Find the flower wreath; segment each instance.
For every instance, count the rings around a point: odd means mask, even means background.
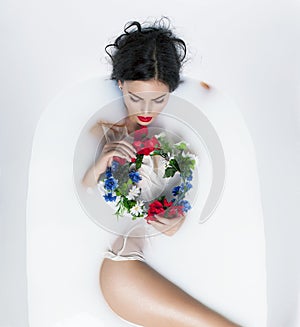
[[[187,145],[184,141],[174,144],[168,139],[164,133],[149,137],[147,127],[143,127],[134,132],[134,138],[133,145],[137,152],[136,157],[129,162],[122,158],[114,157],[111,166],[107,167],[106,171],[99,180],[103,185],[105,192],[103,196],[106,202],[116,202],[116,213],[117,217],[122,216],[126,213],[130,214],[133,220],[144,217],[147,221],[152,220],[156,220],[155,215],[159,214],[164,216],[170,218],[182,215],[191,209],[189,201],[185,199],[186,194],[192,187],[193,171],[195,167],[196,157],[188,151]],[[140,197],[141,189],[138,184],[142,178],[139,173],[139,168],[143,165],[143,156],[153,156],[158,155],[164,158],[165,165],[165,169],[163,178],[172,178],[178,172],[181,178],[181,183],[172,189],[173,197],[169,202],[165,195],[159,197],[148,203],[144,202]]]

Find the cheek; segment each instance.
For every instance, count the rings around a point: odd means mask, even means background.
[[[169,100],[169,96],[168,95],[164,102],[160,104],[156,104],[154,108],[157,113],[160,113],[167,105]]]
[[[133,102],[129,99],[124,99],[125,104],[127,108],[128,114],[129,115],[133,115],[140,111],[141,108],[139,107],[141,106],[140,103],[135,103]]]
[[[156,104],[153,111],[157,113],[159,113],[166,107],[167,103],[168,102],[161,104],[157,105],[159,104]]]

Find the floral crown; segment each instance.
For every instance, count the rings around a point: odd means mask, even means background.
[[[126,213],[131,215],[132,220],[139,218],[144,218],[147,222],[150,220],[156,220],[155,215],[158,214],[171,218],[188,212],[191,208],[189,201],[185,199],[186,195],[192,187],[193,172],[195,168],[196,159],[195,155],[189,152],[186,143],[182,141],[175,144],[163,133],[150,137],[149,132],[147,127],[143,127],[134,132],[133,145],[137,151],[136,156],[129,162],[122,158],[118,157],[114,157],[111,166],[107,168],[105,173],[100,177],[99,181],[104,189],[105,193],[103,196],[106,202],[114,202],[116,209],[115,214],[118,218]],[[151,201],[145,202],[141,196],[141,188],[138,183],[142,180],[139,170],[143,164],[143,158],[146,156],[158,156],[162,156],[164,163],[164,173],[163,178],[169,179],[179,174],[181,182],[172,189],[172,195],[169,200],[166,195],[162,195]]]

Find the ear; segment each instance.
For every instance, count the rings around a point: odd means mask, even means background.
[[[118,86],[120,89],[121,91],[123,87],[123,83],[119,80],[118,81]]]

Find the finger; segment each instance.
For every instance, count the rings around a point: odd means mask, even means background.
[[[171,228],[170,226],[164,225],[158,222],[154,221],[150,221],[151,225],[156,229],[162,233],[168,236],[171,236],[175,234],[173,233],[175,233],[177,229]]]
[[[135,157],[136,155],[136,149],[129,143],[125,141],[120,141],[116,142],[111,142],[111,144],[115,145],[117,149],[118,148],[121,147],[122,149],[123,150],[127,152],[125,153],[128,153],[131,157]]]
[[[155,228],[161,232],[163,232],[167,231],[170,227],[163,224],[159,222],[155,221],[150,221],[150,224]]]
[[[105,153],[109,153],[113,151],[118,151],[131,158],[134,157],[135,157],[135,153],[132,151],[130,151],[125,147],[119,144],[119,142],[110,142],[112,143],[107,143],[103,148],[103,152]]]
[[[179,227],[181,227],[185,220],[184,218],[180,220],[178,226]]]
[[[180,227],[184,222],[186,217],[185,216],[181,216],[179,222],[178,226]]]
[[[106,152],[106,154],[108,157],[112,157],[113,158],[115,156],[123,158],[130,162],[131,161],[131,157],[125,152],[121,151],[123,150],[117,149],[119,150],[114,149],[110,149],[110,151]]]
[[[124,140],[123,140],[119,142],[123,144],[130,149],[132,151],[134,152],[132,153],[136,153],[137,152],[134,146],[130,143]]]
[[[130,161],[132,159],[130,158],[134,158],[136,157],[135,153],[134,153],[131,151],[130,151],[124,147],[123,147],[119,145],[117,145],[114,150],[114,151],[118,151],[122,153],[127,156]]]
[[[111,159],[113,161],[114,156],[122,158],[126,159],[124,160],[129,160],[129,157],[123,153],[117,151],[113,151],[112,149],[112,151],[105,153],[104,156],[106,159],[107,165]]]
[[[112,152],[113,157],[114,156],[118,156],[122,158],[125,158],[127,161],[131,162],[131,159],[132,157],[126,153],[122,151],[121,152],[118,148],[118,150],[114,150],[114,152]]]
[[[183,219],[183,216],[176,217],[172,218],[168,218],[162,217],[158,215],[155,215],[155,216],[160,222],[165,224],[168,225],[172,225],[172,226],[177,224],[178,223],[182,223]]]
[[[155,218],[161,223],[166,225],[170,225],[172,224],[171,219],[169,219],[164,217],[158,216],[160,215],[155,215]]]

